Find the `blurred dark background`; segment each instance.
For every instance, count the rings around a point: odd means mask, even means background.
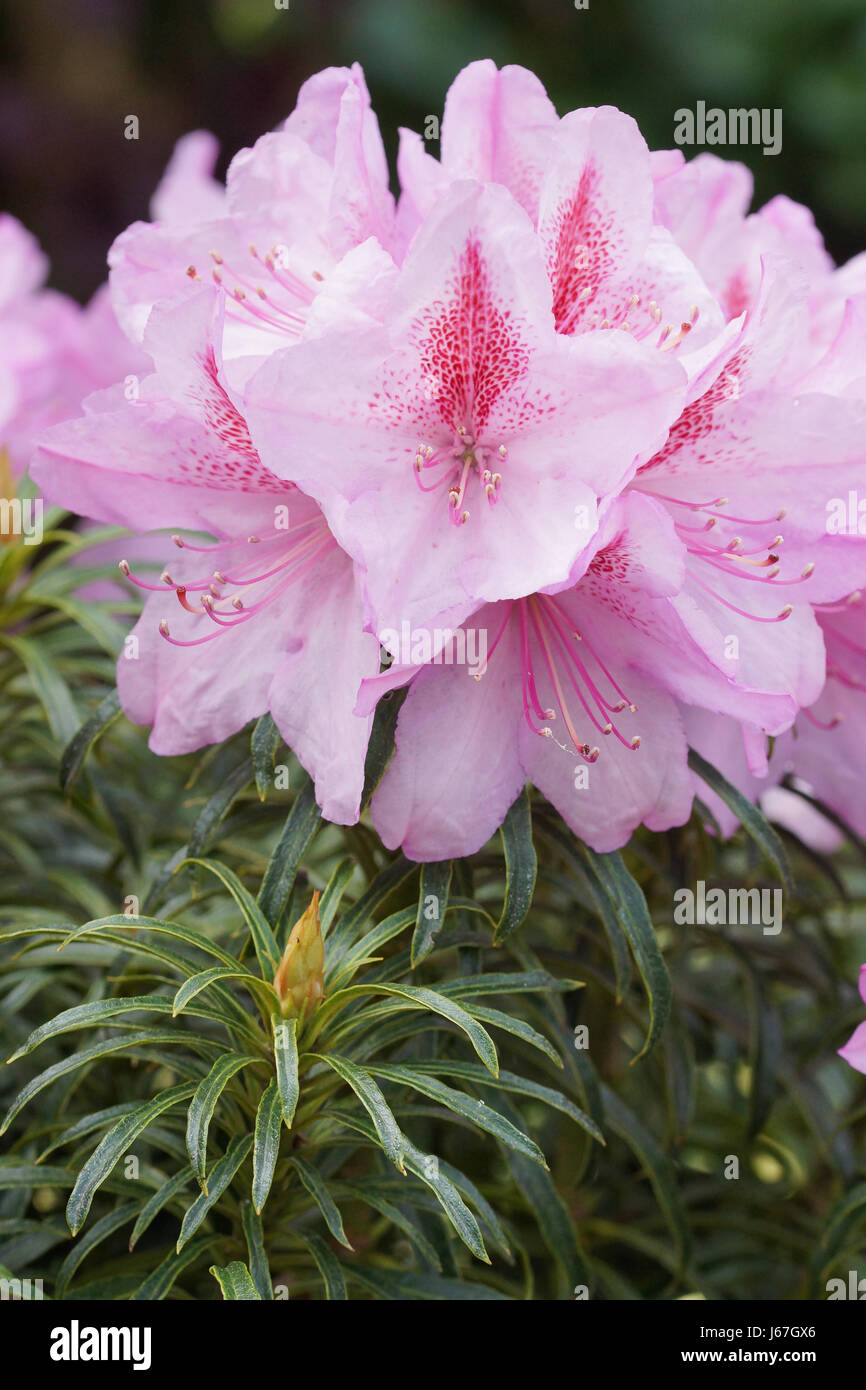
[[[223,161],[288,115],[302,80],[321,67],[358,60],[363,64],[391,156],[399,123],[421,130],[426,114],[440,114],[447,85],[459,67],[478,56],[525,64],[537,71],[561,112],[583,104],[613,103],[635,116],[652,148],[672,147],[675,109],[705,100],[708,105],[783,108],[783,148],[776,158],[749,147],[717,151],[748,162],[756,177],[756,206],[779,191],[811,205],[833,255],[840,261],[866,246],[866,0],[589,0],[589,9],[577,10],[571,0],[289,0],[289,9],[277,9],[273,0],[3,0],[0,16],[0,207],[15,213],[37,234],[53,262],[52,284],[79,297],[88,296],[104,277],[105,255],[112,238],[135,218],[147,216],[149,198],[177,137],[191,128],[211,128],[221,140]],[[124,139],[124,117],[138,115],[140,139]]]

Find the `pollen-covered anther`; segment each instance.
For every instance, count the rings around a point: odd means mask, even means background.
[[[194,280],[199,280],[200,278],[195,267],[191,265],[186,268],[186,275],[190,278]]]
[[[507,447],[504,444],[500,444],[498,450],[499,455],[502,460],[506,460],[508,453]]]
[[[127,577],[129,577],[130,571],[129,563],[124,559],[118,562],[118,569]]]
[[[815,567],[814,562],[809,562],[801,572],[801,578],[809,578],[814,571]]]
[[[236,301],[240,302],[246,299],[246,295],[244,291],[236,287],[232,292],[232,296]]]
[[[215,570],[213,573],[213,579],[219,583],[226,584],[228,581],[225,576],[221,571]]]
[[[167,571],[163,571],[160,577],[161,582],[162,582],[168,586],[175,587],[173,579]]]
[[[501,481],[501,474],[495,471],[492,476],[492,483],[494,487],[498,489],[500,485]]]
[[[217,265],[223,265],[223,259],[221,255],[215,250],[211,250],[209,254],[213,260]]]
[[[231,601],[232,607],[237,611],[243,610],[244,606],[243,601],[239,597],[235,596]]]
[[[656,324],[660,323],[662,316],[660,307],[656,301],[650,299],[648,306],[652,317]]]
[[[789,617],[793,611],[793,606],[788,603],[780,612],[778,616],[778,620],[783,620]]]
[[[775,519],[780,520],[784,519],[787,514],[787,509],[782,507],[776,515]]]
[[[464,510],[461,514],[460,519],[460,524],[465,525],[470,519],[470,514],[468,510]]]
[[[641,735],[634,735],[630,741],[630,746],[633,750],[637,750],[641,744]]]
[[[613,725],[609,722],[602,727],[601,732],[605,735],[609,735],[613,729]]]
[[[172,534],[171,538],[174,544],[179,548],[184,548],[184,540],[180,535],[175,533],[176,534]]]
[[[578,297],[578,302],[584,302],[590,298],[593,292],[592,286],[585,286],[581,291]]]
[[[169,637],[169,625],[167,620],[164,618],[159,621],[158,628],[161,635],[165,637]]]
[[[247,538],[247,542],[251,544],[256,544],[260,543],[260,537],[256,535],[251,535]]]

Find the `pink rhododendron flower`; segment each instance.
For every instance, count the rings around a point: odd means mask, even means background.
[[[849,1041],[838,1052],[851,1066],[866,1075],[866,1022],[862,1022],[856,1029]],[[861,968],[859,980],[859,991],[862,999],[866,1004],[866,963]]]
[[[154,223],[135,223],[117,239],[109,255],[113,299],[120,321],[132,338],[141,339],[152,305],[213,282],[224,289],[228,302],[223,347],[225,368],[234,383],[242,380],[244,368],[235,359],[257,358],[298,339],[316,295],[345,252],[374,235],[387,247],[392,239],[394,213],[386,158],[361,69],[356,63],[351,69],[331,68],[313,76],[300,90],[296,108],[279,129],[263,136],[253,148],[240,151],[231,162],[224,189],[211,178],[217,143],[207,132],[196,132],[180,141],[152,204]]]
[[[352,564],[336,544],[316,504],[263,467],[225,383],[219,353],[225,298],[213,287],[179,303],[156,307],[150,315],[143,343],[157,370],[142,382],[138,400],[126,401],[119,387],[90,399],[85,417],[48,432],[35,457],[32,473],[50,498],[102,520],[141,530],[171,526],[213,535],[215,543],[180,537],[161,584],[138,583],[153,591],[117,665],[122,706],[133,721],[153,725],[150,743],[155,752],[176,755],[226,738],[267,710],[314,779],[324,815],[340,823],[357,819],[370,721],[352,713],[360,681],[378,670],[378,645],[363,629]]]
[[[85,311],[64,295],[42,288],[49,267],[34,238],[9,214],[0,214],[0,445],[6,449],[15,475],[25,470],[37,436],[50,425],[79,414],[82,398],[126,373],[137,371],[143,359],[119,331],[104,289],[98,292]]]
[[[467,179],[504,184],[529,215],[538,234],[552,288],[556,331],[569,335],[597,328],[624,329],[639,340],[663,343],[667,351],[680,347],[683,361],[695,346],[708,342],[723,324],[719,307],[697,270],[664,227],[653,222],[653,161],[634,120],[611,106],[572,111],[560,120],[536,76],[519,66],[498,70],[489,59],[468,65],[457,77],[448,94],[442,123],[441,164],[427,154],[418,135],[402,130],[399,167],[402,191],[397,219],[404,239],[431,212],[453,179]]]
[[[570,337],[555,332],[553,294],[540,242],[523,210],[502,186],[464,181],[453,184],[418,232],[380,307],[382,323],[330,329],[272,356],[250,382],[246,399],[253,437],[269,468],[295,481],[319,500],[340,543],[362,566],[369,622],[375,631],[460,621],[482,602],[521,597],[541,587],[565,583],[596,528],[598,501],[619,490],[637,464],[660,446],[683,398],[685,376],[672,357],[637,343],[627,333],[591,333]]]

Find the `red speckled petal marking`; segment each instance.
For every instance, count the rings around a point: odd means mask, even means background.
[[[203,371],[199,386],[188,390],[188,397],[201,409],[203,421],[210,435],[214,436],[214,452],[188,454],[179,464],[180,471],[192,482],[220,490],[259,491],[285,491],[287,486],[263,465],[253,444],[244,418],[233,403],[219,380],[218,370],[213,350],[209,348],[198,359]]]
[[[509,310],[497,304],[488,269],[477,236],[469,237],[442,300],[436,301],[413,324],[413,336],[420,350],[422,372],[437,383],[437,404],[442,418],[449,426],[470,425],[479,433],[484,427],[496,402],[527,374],[530,352]]]
[[[599,197],[599,177],[594,165],[590,162],[583,170],[576,188],[571,195],[561,200],[545,231],[549,246],[548,268],[554,293],[554,313],[557,332],[571,332],[575,329],[615,264],[613,213],[605,208]]]

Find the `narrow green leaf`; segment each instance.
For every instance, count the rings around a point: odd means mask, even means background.
[[[489,1035],[476,1019],[477,1011],[469,1012],[442,994],[426,988],[403,984],[356,984],[331,995],[320,1009],[312,1030],[312,1037],[318,1036],[324,1024],[346,1003],[365,994],[380,994],[405,999],[415,1007],[429,1010],[447,1019],[464,1032],[484,1065],[496,1076],[498,1069],[498,1058],[495,1046]]]
[[[142,1029],[134,1032],[124,1032],[119,1036],[104,1040],[62,1059],[31,1080],[17,1095],[4,1119],[0,1134],[6,1130],[13,1119],[36,1094],[57,1079],[106,1056],[135,1047],[152,1047],[168,1045],[186,1044],[211,1054],[223,1051],[218,1044],[194,1035],[177,1032],[165,1032],[155,1029]]]
[[[506,1145],[544,1167],[548,1166],[543,1154],[533,1140],[498,1112],[483,1101],[474,1099],[440,1081],[437,1077],[407,1066],[393,1065],[368,1065],[367,1070],[373,1075],[395,1083],[407,1085],[466,1119],[479,1128],[489,1133]]]
[[[313,782],[307,781],[297,797],[288,816],[282,833],[268,865],[258,897],[258,906],[272,928],[276,931],[289,900],[301,859],[317,830],[322,819],[315,798]]]
[[[171,1251],[156,1268],[130,1296],[130,1301],[160,1301],[165,1299],[175,1281],[184,1270],[212,1247],[213,1241],[211,1236],[205,1235],[187,1245],[183,1252]]]
[[[118,692],[115,688],[100,703],[94,712],[78,730],[64,749],[60,763],[60,783],[63,790],[67,794],[80,773],[87,757],[103,733],[119,718],[121,711]]]
[[[147,1229],[160,1211],[194,1179],[192,1165],[187,1165],[163,1183],[142,1207],[130,1237],[129,1247],[131,1251],[141,1236]]]
[[[351,1088],[369,1114],[384,1151],[399,1170],[404,1172],[403,1155],[405,1139],[380,1089],[368,1072],[347,1059],[333,1054],[322,1055],[314,1053],[310,1055],[330,1066]]]
[[[247,787],[253,775],[252,764],[250,757],[246,757],[236,767],[225,776],[218,789],[208,800],[200,812],[192,829],[187,846],[187,854],[194,859],[200,857],[210,845],[219,826],[225,818],[237,798]]]
[[[561,1057],[547,1038],[523,1020],[496,1009],[481,1005],[473,1001],[469,1006],[468,1010],[475,1019],[508,1033],[544,1053],[557,1067],[562,1068],[563,1064]]]
[[[793,895],[794,886],[786,853],[781,840],[757,805],[749,800],[694,749],[690,749],[688,756],[689,767],[724,803],[739,820],[747,833],[778,872],[786,892]]]
[[[366,757],[364,783],[361,801],[362,808],[366,806],[382,779],[394,752],[396,727],[400,709],[408,691],[405,687],[388,692],[378,701],[374,713]]]
[[[222,1195],[249,1154],[253,1144],[253,1136],[248,1134],[235,1137],[224,1155],[211,1169],[207,1182],[207,1191],[200,1194],[184,1215],[176,1248],[178,1254],[194,1234],[210,1210]]]
[[[228,1083],[242,1068],[261,1059],[241,1054],[229,1053],[218,1059],[211,1070],[196,1089],[189,1107],[187,1121],[186,1144],[195,1175],[203,1189],[207,1193],[206,1172],[208,1131],[215,1108],[220,1096]]]
[[[346,857],[337,864],[321,897],[319,907],[320,926],[323,938],[327,935],[340,904],[343,895],[355,871],[355,861]]]
[[[507,1301],[510,1296],[482,1283],[459,1279],[438,1277],[434,1275],[382,1269],[370,1267],[352,1266],[350,1270],[350,1278],[383,1300],[458,1301]]]
[[[225,1267],[211,1266],[209,1271],[219,1284],[223,1299],[227,1301],[261,1301],[261,1295],[257,1290],[249,1270],[246,1265],[239,1261],[234,1261]]]
[[[313,1234],[306,1234],[302,1239],[312,1255],[322,1277],[327,1300],[347,1300],[347,1295],[345,1281],[341,1266],[332,1252],[321,1238]]]
[[[564,1271],[570,1291],[577,1284],[590,1284],[572,1218],[549,1173],[514,1151],[507,1151],[506,1160],[524,1201],[534,1215],[546,1245]],[[506,1112],[516,1121],[519,1117],[516,1111],[505,1101]]]
[[[25,667],[34,692],[43,709],[54,737],[64,748],[74,736],[81,722],[68,685],[49,659],[41,644],[34,640],[2,631],[0,641],[14,652]]]
[[[249,1258],[249,1268],[253,1282],[260,1298],[264,1301],[273,1301],[273,1291],[268,1260],[264,1245],[264,1236],[261,1218],[249,1201],[244,1201],[241,1208],[242,1222]]]
[[[541,1101],[566,1115],[604,1146],[605,1141],[602,1133],[595,1121],[577,1106],[563,1093],[508,1071],[501,1071],[497,1078],[492,1078],[484,1068],[474,1063],[444,1058],[431,1061],[414,1062],[389,1069],[409,1073],[451,1077],[507,1091]],[[370,1070],[377,1073],[377,1068],[371,1066]]]
[[[182,984],[174,997],[171,1016],[176,1017],[181,1014],[192,999],[204,989],[217,982],[232,979],[242,980],[246,985],[253,997],[272,1006],[276,1003],[276,994],[271,985],[250,973],[245,967],[238,965],[234,967],[217,965],[191,977]]]
[[[252,1197],[256,1211],[260,1213],[264,1207],[269,1193],[279,1152],[283,1114],[281,1094],[276,1076],[270,1082],[262,1096],[257,1111],[254,1139]]]
[[[195,1090],[194,1084],[185,1083],[169,1089],[122,1118],[105,1136],[81,1169],[67,1205],[66,1214],[69,1227],[73,1234],[77,1234],[87,1217],[94,1195],[101,1184],[109,1175],[120,1158],[149,1124],[165,1111],[189,1098]]]
[[[233,872],[217,860],[190,858],[182,862],[199,865],[217,877],[228,890],[241,912],[248,927],[264,979],[270,981],[277,970],[281,954],[269,922],[259,905]]]
[[[257,791],[261,801],[265,802],[268,790],[273,787],[275,757],[282,740],[278,729],[270,713],[266,712],[255,724],[251,738],[251,755]]]
[[[318,1207],[331,1235],[341,1244],[350,1250],[354,1250],[346,1235],[341,1214],[325,1183],[314,1166],[298,1156],[293,1156],[290,1162],[297,1172],[301,1182]]]
[[[671,1231],[675,1245],[678,1269],[683,1269],[689,1250],[689,1233],[673,1166],[654,1138],[633,1113],[609,1087],[602,1085],[602,1091],[606,1122],[632,1150],[649,1178],[661,1211]]]
[[[528,789],[524,788],[509,810],[501,829],[506,868],[505,894],[502,914],[496,929],[495,942],[500,944],[521,926],[531,906],[537,874],[537,860],[533,842],[531,805]]]
[[[442,926],[447,908],[452,874],[452,860],[435,863],[424,863],[421,867],[420,888],[416,918],[416,924],[411,945],[411,962],[414,969],[433,949],[436,937]]]
[[[662,1033],[671,1006],[671,987],[669,974],[661,953],[643,893],[617,853],[598,854],[581,843],[578,847],[586,863],[589,877],[606,893],[627,936],[643,981],[649,1004],[649,1024],[643,1048],[631,1061],[636,1062],[650,1051]]]
[[[297,1045],[297,1019],[285,1019],[275,1014],[272,1018],[273,1041],[276,1075],[280,1096],[283,1120],[289,1130],[292,1125],[300,1091],[299,1078],[299,1063]]]
[[[136,1200],[123,1204],[96,1222],[84,1237],[75,1243],[58,1270],[55,1283],[55,1299],[63,1299],[73,1276],[85,1258],[96,1246],[134,1218],[139,1209],[139,1204]]]

